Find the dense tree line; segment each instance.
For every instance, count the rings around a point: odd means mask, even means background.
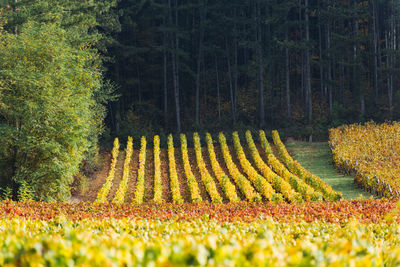
[[[63,200],[68,198],[71,183],[81,167],[96,165],[99,137],[107,142],[107,136],[123,137],[157,133],[163,137],[166,133],[206,129],[210,131],[245,128],[284,128],[305,136],[313,136],[327,133],[326,129],[339,124],[372,119],[377,121],[395,120],[400,116],[399,59],[400,2],[392,0],[282,0],[186,0],[119,0],[97,1],[57,0],[0,0],[0,188],[7,188],[6,194],[26,196],[33,192],[36,199]]]
[[[245,0],[190,0],[186,1],[168,0],[141,1],[137,0],[121,0],[118,5],[122,31],[115,36],[117,41],[111,53],[116,61],[109,64],[109,77],[119,85],[120,100],[110,106],[107,122],[114,134],[123,135],[137,131],[177,131],[208,128],[235,127],[242,125],[258,127],[293,127],[302,129],[303,134],[318,133],[318,129],[325,131],[328,127],[343,123],[373,119],[378,121],[396,119],[399,113],[398,72],[399,19],[400,2],[392,0],[361,1],[357,0]]]
[[[106,61],[105,48],[113,40],[106,32],[119,25],[117,17],[112,16],[116,1],[88,1],[84,2],[71,0],[31,1],[21,0],[2,5],[0,11],[0,161],[0,187],[6,196],[12,195],[21,199],[65,200],[70,196],[70,186],[74,177],[85,164],[93,166],[96,162],[98,147],[98,139],[104,128],[103,120],[106,115],[106,105],[113,97],[113,85],[103,78],[104,68],[102,63]]]

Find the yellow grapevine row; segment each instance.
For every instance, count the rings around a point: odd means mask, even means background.
[[[142,135],[141,142],[141,146],[139,154],[139,167],[137,177],[136,189],[135,194],[134,203],[136,204],[140,204],[143,202],[144,194],[145,165],[146,161],[146,146],[147,142],[145,137],[143,136]]]
[[[239,160],[240,164],[247,176],[261,195],[265,197],[266,200],[273,201],[282,201],[282,194],[276,193],[269,182],[255,170],[251,163],[248,161],[241,145],[239,137],[237,132],[233,132],[233,142],[236,153]]]
[[[212,203],[222,203],[222,198],[219,194],[216,187],[214,180],[208,171],[204,162],[202,155],[200,139],[198,133],[194,133],[193,137],[194,143],[195,152],[197,161],[197,165],[204,185],[211,199]]]
[[[297,176],[293,174],[277,159],[273,153],[268,141],[263,130],[259,131],[260,142],[264,151],[267,156],[267,161],[268,165],[272,168],[272,170],[288,182],[289,182],[292,187],[298,192],[299,192],[306,201],[319,201],[323,199],[322,195],[319,191],[315,191],[314,189]]]
[[[246,139],[251,155],[256,166],[271,185],[273,185],[274,189],[282,194],[286,199],[292,203],[301,203],[303,199],[301,195],[292,188],[290,184],[283,179],[271,170],[268,166],[262,159],[258,151],[251,134],[250,131],[246,131]]]
[[[363,125],[359,124],[344,125],[334,129],[330,129],[329,136],[333,157],[336,167],[342,171],[354,174],[355,182],[375,193],[387,197],[396,196],[400,196],[400,123],[396,122],[389,122],[381,124],[377,124],[373,122],[368,122]]]
[[[182,159],[184,167],[184,170],[187,182],[188,187],[190,192],[192,203],[197,203],[202,201],[202,197],[201,197],[197,181],[191,169],[191,168],[188,155],[187,144],[187,140],[185,135],[184,134],[180,134],[181,147]]]
[[[175,155],[173,154],[175,153],[173,143],[173,138],[171,134],[168,137],[167,143],[168,147],[169,170],[170,178],[170,188],[172,195],[172,201],[175,203],[183,203],[183,199],[180,192],[179,182],[176,169]]]
[[[229,200],[231,202],[236,202],[240,201],[240,199],[237,194],[236,191],[235,186],[231,183],[230,179],[227,174],[223,171],[216,157],[215,151],[212,138],[210,134],[208,132],[206,135],[206,141],[208,149],[209,155],[210,160],[213,171],[216,177],[221,185],[222,189]]]
[[[96,198],[95,203],[106,203],[107,201],[107,197],[111,188],[115,173],[115,167],[116,165],[119,152],[119,142],[118,138],[115,138],[113,145],[112,154],[112,158],[108,175],[105,182],[102,187],[99,191]]]
[[[229,172],[232,177],[235,181],[241,191],[248,201],[252,202],[259,202],[262,200],[260,195],[256,192],[251,184],[247,178],[242,175],[233,161],[224,135],[221,131],[219,134],[219,142],[221,147],[221,151],[225,162]]]
[[[318,176],[314,175],[301,166],[297,161],[293,160],[287,151],[286,148],[281,140],[277,131],[273,129],[272,134],[273,140],[278,150],[280,156],[282,160],[286,165],[290,171],[296,174],[296,175],[304,180],[315,189],[321,192],[326,200],[334,201],[342,198],[342,194],[333,190],[331,186],[321,180]]]
[[[123,170],[123,176],[118,187],[118,189],[112,201],[114,203],[119,204],[124,202],[126,193],[127,191],[128,183],[130,176],[130,166],[133,150],[133,141],[132,137],[128,137],[127,145],[125,154],[125,158]]]
[[[380,223],[368,225],[355,221],[351,221],[343,225],[323,222],[301,223],[288,224],[275,222],[270,219],[252,223],[236,222],[222,224],[212,220],[206,221],[197,220],[189,221],[168,221],[161,223],[157,220],[152,221],[140,220],[86,220],[75,222],[62,220],[49,222],[45,221],[1,218],[0,223],[0,266],[7,266],[269,266],[273,267],[294,266],[400,266],[400,252],[399,223],[388,224]]]
[[[160,139],[158,135],[155,135],[154,138],[154,199],[153,197],[154,202],[159,203],[163,202],[162,195],[162,185],[161,170],[160,149]]]

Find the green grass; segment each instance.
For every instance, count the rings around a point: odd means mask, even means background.
[[[339,173],[336,169],[332,161],[332,155],[329,146],[327,142],[316,142],[312,143],[304,142],[289,142],[285,144],[293,158],[299,162],[308,170],[318,176],[330,185],[331,185],[334,190],[341,191],[343,194],[344,199],[357,199],[361,194],[368,199],[372,195],[355,184],[352,176]]]

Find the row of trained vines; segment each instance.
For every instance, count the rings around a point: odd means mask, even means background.
[[[400,123],[396,122],[377,124],[370,122],[363,125],[359,124],[346,125],[330,130],[329,135],[334,162],[339,170],[354,175],[355,182],[365,188],[377,194],[387,197],[400,196],[400,132]]]
[[[125,157],[121,179],[115,179],[115,167],[118,160],[119,144],[118,139],[115,140],[108,177],[97,194],[96,203],[106,203],[110,198],[112,203],[121,204],[125,202],[137,204],[142,204],[145,200],[146,185],[151,184],[152,195],[151,202],[158,203],[168,202],[177,203],[189,202],[196,203],[207,201],[214,203],[247,201],[252,202],[279,202],[284,201],[298,204],[306,201],[337,200],[341,198],[341,193],[335,191],[320,178],[307,171],[290,156],[276,131],[272,131],[273,141],[279,156],[275,155],[266,137],[265,132],[261,130],[259,134],[260,147],[257,145],[250,131],[246,132],[245,136],[242,140],[237,132],[232,133],[232,145],[228,144],[226,137],[221,131],[218,136],[218,140],[214,140],[208,132],[203,140],[197,132],[192,135],[194,148],[188,147],[188,139],[185,134],[181,134],[179,140],[174,142],[173,135],[168,135],[165,162],[160,161],[162,152],[159,135],[153,138],[153,146],[147,152],[147,140],[143,136],[140,141],[140,150],[133,150],[133,140],[129,136],[126,148]],[[138,170],[132,168],[133,153],[138,153]],[[153,151],[153,162],[146,161],[148,154]],[[128,183],[132,177],[136,177],[135,183]],[[147,169],[151,162],[154,170]],[[135,188],[129,188],[129,184],[135,184]],[[133,194],[132,200],[125,197]],[[115,196],[108,196],[115,191]],[[202,141],[206,146],[202,148]],[[119,184],[115,184],[117,180],[120,180]]]
[[[312,222],[284,223],[276,222],[271,219],[247,223],[238,221],[221,223],[215,220],[198,219],[187,221],[169,220],[161,223],[157,220],[130,220],[125,218],[117,220],[113,219],[71,221],[59,219],[49,220],[32,220],[0,218],[0,266],[7,266],[400,266],[400,240],[400,223],[385,224],[381,223],[365,224],[355,221],[338,224],[319,221]]]
[[[269,205],[269,203],[228,203],[224,205],[211,205],[207,203],[184,203],[180,205],[169,203],[149,203],[142,205],[132,205],[125,203],[118,205],[112,203],[93,206],[90,202],[74,203],[23,201],[0,201],[0,266],[367,266],[400,266],[400,220],[396,200],[384,198],[346,201],[324,202],[304,202],[300,204],[281,203],[280,205]]]

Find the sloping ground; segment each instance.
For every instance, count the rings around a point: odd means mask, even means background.
[[[154,196],[154,156],[153,149],[147,149],[146,156],[146,162],[145,167],[146,165],[145,172],[145,187],[144,202],[148,202],[152,200]]]
[[[344,175],[338,172],[333,164],[331,152],[327,142],[315,142],[311,143],[305,142],[289,142],[285,144],[290,153],[296,161],[297,161],[305,168],[332,186],[333,189],[337,191],[342,191],[344,199],[356,199],[361,195],[367,198],[372,196],[370,193],[357,186],[354,182],[354,178],[349,175]]]
[[[93,179],[89,179],[87,187],[84,192],[80,191],[81,190],[79,187],[74,189],[72,192],[72,196],[70,202],[79,202],[92,201],[97,198],[97,193],[103,185],[109,173],[111,157],[111,153],[106,152],[100,156],[100,162],[99,166],[101,166],[93,175]]]
[[[372,194],[358,187],[354,183],[353,177],[341,174],[336,170],[332,162],[332,157],[328,143],[287,142],[286,145],[293,158],[297,160],[307,169],[321,178],[326,182],[331,185],[334,190],[342,192],[345,199],[357,199],[362,195],[368,199]],[[88,192],[74,195],[74,201],[94,201],[97,193],[105,179],[108,173],[110,157],[109,154],[104,163],[105,168],[98,172],[90,182],[89,188]],[[154,160],[152,148],[148,148],[147,155],[145,176],[145,202],[150,202],[154,194]],[[161,148],[161,171],[164,202],[171,202],[171,197],[169,176],[167,151]],[[183,168],[181,153],[179,147],[175,147],[175,153],[176,167],[182,196],[186,202],[190,202],[190,195],[187,187],[185,174]],[[136,185],[138,166],[138,150],[134,150],[131,164],[130,179],[127,190],[126,203],[130,203],[134,195],[136,189]],[[189,160],[194,174],[198,183],[201,195],[205,202],[210,202],[210,198],[207,193],[203,184],[197,165],[193,148],[188,148]],[[112,201],[122,177],[123,163],[125,155],[123,151],[120,151],[115,173],[115,178],[107,200]],[[207,149],[203,147],[203,157],[206,163],[207,167],[215,182],[219,193],[224,196],[220,185],[215,177],[210,165],[209,155]],[[238,169],[246,178],[247,176],[243,171],[237,157],[235,149],[230,144],[229,148],[233,161],[237,166]],[[217,160],[226,173],[228,174],[224,161],[221,155],[219,146],[217,144],[216,148]],[[242,142],[245,153],[251,163],[254,163],[249,153],[246,142]],[[275,146],[270,144],[276,155],[277,153]],[[240,199],[244,200],[243,196],[238,189]],[[262,150],[258,143],[258,150]],[[264,153],[261,154],[265,162]],[[231,180],[235,186],[237,190],[237,185]]]
[[[130,203],[134,197],[136,186],[137,178],[138,174],[139,160],[139,152],[141,152],[137,149],[133,149],[132,158],[130,168],[130,178],[128,182],[128,189],[126,193],[125,199],[125,203]]]
[[[116,192],[117,192],[118,188],[123,176],[123,172],[125,157],[125,151],[120,151],[119,154],[116,166],[114,179],[113,180],[112,186],[108,195],[108,201],[112,201],[114,197]]]

